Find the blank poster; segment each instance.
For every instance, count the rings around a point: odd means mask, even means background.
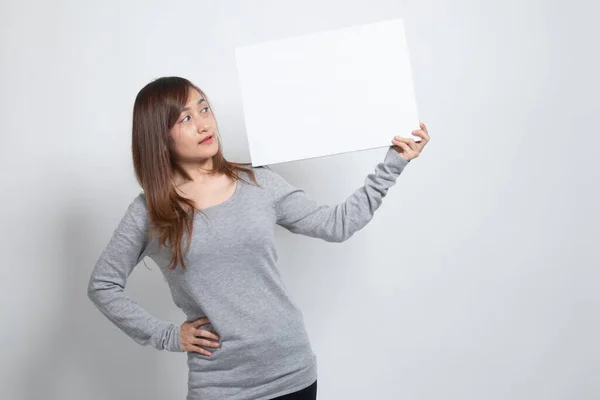
[[[309,34],[262,43],[235,47],[235,53],[251,160],[254,166],[279,163],[388,146],[395,135],[415,138],[410,131],[420,128],[407,43],[402,19],[379,22]]]

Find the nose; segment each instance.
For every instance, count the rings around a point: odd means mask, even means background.
[[[209,128],[208,124],[200,124],[198,128],[199,133],[203,133],[208,131],[209,129]]]

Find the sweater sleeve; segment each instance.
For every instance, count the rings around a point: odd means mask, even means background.
[[[383,161],[376,166],[375,171],[367,175],[364,185],[356,190],[343,202],[334,206],[320,205],[308,197],[302,189],[296,188],[272,171],[273,180],[272,187],[277,215],[277,224],[294,233],[322,239],[329,242],[343,242],[351,237],[371,220],[375,212],[380,206],[390,187],[394,185],[397,178],[409,162],[398,154],[391,146]]]
[[[177,352],[181,352],[180,343],[180,327],[168,322],[157,319],[149,313],[125,293],[126,281],[136,265],[145,257],[145,253],[148,243],[147,229],[148,225],[148,217],[144,194],[140,194],[131,203],[98,259],[92,271],[87,290],[88,297],[94,304],[111,322],[139,344],[152,346],[157,349]]]

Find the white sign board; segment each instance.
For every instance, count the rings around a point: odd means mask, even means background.
[[[411,130],[420,129],[408,50],[402,19],[386,21],[332,30],[262,43],[235,47],[235,53],[241,90],[245,122],[252,164],[258,166],[388,146],[394,136],[413,137]]]

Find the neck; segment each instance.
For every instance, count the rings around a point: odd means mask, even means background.
[[[201,183],[209,180],[213,173],[214,167],[213,158],[211,157],[207,159],[200,162],[181,162],[178,164],[180,169],[184,171],[188,174],[191,179],[191,181]],[[189,180],[181,174],[179,170],[176,170],[175,175],[175,180],[177,186]]]

